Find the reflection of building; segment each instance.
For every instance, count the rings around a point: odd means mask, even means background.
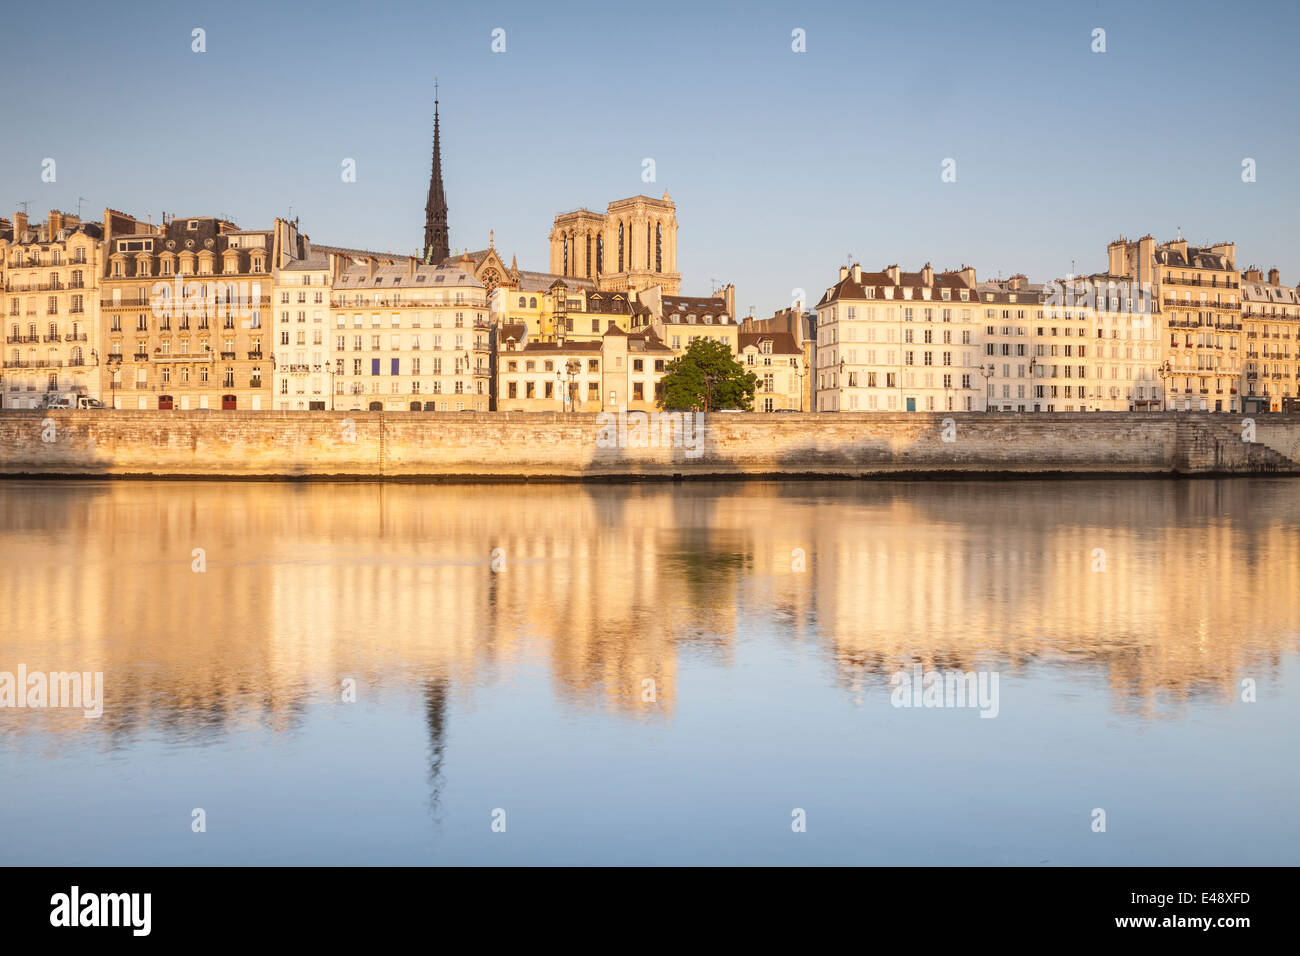
[[[1261,269],[1253,267],[1242,274],[1241,283],[1246,360],[1242,393],[1252,405],[1258,405],[1267,411],[1281,411],[1284,399],[1300,394],[1300,296],[1295,289],[1281,284],[1278,269],[1270,269],[1266,281]]]
[[[425,703],[434,769],[448,720],[449,702],[543,667],[562,704],[663,718],[673,713],[682,649],[702,646],[721,665],[750,652],[738,637],[792,639],[835,664],[845,683],[869,684],[884,694],[889,671],[914,659],[945,668],[1050,669],[1105,676],[1117,706],[1147,708],[1160,699],[1229,692],[1243,675],[1267,677],[1297,644],[1292,604],[1277,599],[1300,583],[1293,482],[1071,482],[1018,487],[961,483],[743,483],[739,486],[449,486],[210,483],[53,485],[43,495],[0,498],[0,642],[9,661],[104,671],[109,703],[100,722],[61,712],[14,724],[13,732],[213,735],[250,725],[289,726],[313,710],[338,706],[341,679],[354,678],[362,700],[409,693]],[[1189,553],[1200,554],[1207,576],[1234,580],[1230,594],[1163,571]],[[190,573],[191,547],[205,548],[207,572]],[[169,576],[168,600],[157,599],[159,573]],[[645,680],[655,681],[656,703],[642,700]],[[489,564],[497,547],[507,564],[495,575]]]

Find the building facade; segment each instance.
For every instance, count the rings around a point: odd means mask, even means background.
[[[1260,268],[1252,267],[1241,274],[1242,311],[1245,342],[1245,362],[1241,391],[1247,411],[1283,411],[1285,400],[1300,396],[1300,296],[1296,289],[1281,284],[1279,269],[1270,269],[1266,278]]]
[[[1163,352],[1161,367],[1169,409],[1238,412],[1243,407],[1239,390],[1244,372],[1244,344],[1240,292],[1241,278],[1235,267],[1235,243],[1222,243],[1196,248],[1181,238],[1158,245],[1151,236],[1135,240],[1120,239],[1108,246],[1109,274],[1148,284],[1161,316]]]
[[[53,397],[72,399],[101,397],[99,323],[99,295],[104,231],[103,222],[83,222],[78,216],[51,209],[45,223],[30,224],[25,213],[16,213],[0,236],[4,300],[0,305],[5,325],[3,379],[0,383],[0,407],[37,408]],[[121,216],[107,210],[106,217]]]
[[[161,226],[139,233],[109,236],[101,298],[101,337],[105,352],[105,389],[113,407],[125,409],[270,409],[271,358],[263,349],[267,332],[264,321],[271,303],[272,230],[239,230],[234,223],[212,217],[168,218]]]
[[[516,327],[504,338],[498,360],[497,408],[504,411],[559,411],[598,412],[604,410],[654,411],[661,393],[660,381],[675,353],[647,329],[630,335],[614,324],[597,339],[563,339],[547,341],[529,341],[526,337],[516,338],[522,327]]]
[[[490,336],[486,290],[470,271],[424,264],[412,257],[400,265],[382,265],[373,258],[350,265],[335,275],[330,305],[333,373],[334,408],[348,410],[488,411],[490,406]]]
[[[550,235],[550,272],[565,278],[574,277],[589,279],[602,291],[637,291],[657,286],[670,295],[680,291],[681,278],[677,265],[677,221],[673,204],[666,190],[661,199],[641,195],[611,202],[604,213],[581,208],[556,216]]]
[[[829,288],[818,304],[816,390],[817,411],[983,411],[985,406],[979,347],[979,299],[974,268],[936,274],[929,265],[914,273],[904,273],[895,265],[871,274],[856,266],[841,268],[838,283]]]

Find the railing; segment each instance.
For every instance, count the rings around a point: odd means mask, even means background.
[[[34,361],[4,361],[4,367],[9,368],[56,368],[63,367],[64,363],[60,360],[38,360]]]
[[[47,335],[43,337],[45,342],[58,342],[62,340],[60,335],[56,333],[52,335]]]

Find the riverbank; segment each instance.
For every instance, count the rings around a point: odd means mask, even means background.
[[[549,481],[739,477],[940,477],[1300,474],[1300,416],[1262,415],[1254,419],[1210,413],[1082,413],[714,414],[677,419],[586,414],[185,411],[36,411],[0,410],[0,477],[262,478],[441,481]]]

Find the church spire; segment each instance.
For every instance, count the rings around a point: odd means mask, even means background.
[[[448,211],[442,178],[437,86],[435,79],[435,114],[432,167],[426,210],[424,246],[426,260],[438,265],[450,255],[447,215]]]

